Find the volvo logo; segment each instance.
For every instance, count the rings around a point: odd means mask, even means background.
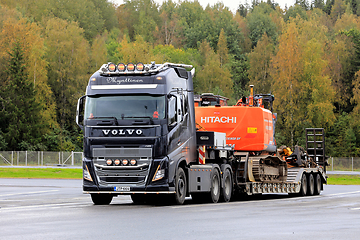
[[[129,134],[127,135],[132,135],[137,134],[135,135],[140,135],[144,132],[140,129],[136,129],[138,130],[132,129],[121,129],[117,130],[116,129],[112,130],[102,130],[102,131],[106,137],[107,136],[111,133],[111,135],[115,136],[118,135],[124,135]]]

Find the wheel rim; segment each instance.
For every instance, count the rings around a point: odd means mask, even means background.
[[[231,185],[230,177],[228,175],[227,178],[225,180],[224,186],[225,190],[225,194],[228,195],[229,195],[231,190],[230,191]]]
[[[214,175],[212,183],[213,189],[212,187],[213,193],[214,195],[218,195],[219,191],[219,182],[218,175]]]
[[[302,187],[301,185],[303,193],[305,196],[307,193],[307,178],[305,174],[302,176]]]
[[[182,197],[184,195],[185,187],[185,183],[183,178],[181,177],[180,176],[178,183],[178,192],[180,197]]]
[[[308,194],[313,195],[314,191],[314,181],[315,183],[313,175],[311,173],[309,176],[309,190]]]

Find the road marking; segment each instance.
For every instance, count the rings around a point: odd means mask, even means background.
[[[7,211],[27,210],[39,209],[44,208],[51,208],[68,207],[81,206],[81,205],[85,206],[89,206],[91,204],[85,203],[60,203],[58,204],[48,204],[36,205],[26,206],[10,207],[0,208],[0,212]]]
[[[356,208],[351,208],[351,210],[360,210],[360,207]]]
[[[42,191],[30,192],[16,193],[10,194],[6,194],[0,195],[0,197],[12,196],[21,195],[37,194],[42,193],[56,192],[60,190],[48,190],[46,191]]]
[[[346,195],[360,193],[360,191],[355,191],[353,192],[338,193],[325,195],[326,196],[337,196]]]

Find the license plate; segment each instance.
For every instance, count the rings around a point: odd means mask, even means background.
[[[121,186],[123,187],[114,187],[114,191],[130,191],[130,187],[126,186]]]

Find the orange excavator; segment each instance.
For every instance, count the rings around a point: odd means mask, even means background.
[[[235,106],[227,106],[227,98],[217,95],[203,94],[195,98],[195,118],[198,131],[210,131],[226,133],[226,140],[227,144],[233,147],[235,156],[248,155],[249,161],[245,160],[238,162],[244,166],[237,167],[238,177],[239,181],[246,181],[248,177],[254,181],[271,182],[281,182],[286,179],[287,171],[287,166],[286,162],[276,154],[275,130],[276,116],[272,111],[274,96],[270,94],[253,94],[253,85],[251,85],[249,98],[244,97],[237,102]],[[248,174],[244,174],[245,169],[252,169]],[[245,167],[245,163],[251,164],[250,168]]]

